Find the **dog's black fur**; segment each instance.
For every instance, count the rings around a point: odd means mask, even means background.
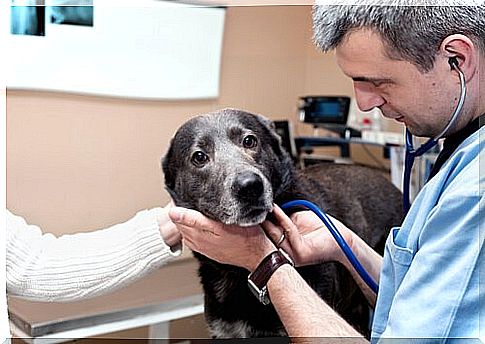
[[[323,210],[339,219],[351,228],[371,246],[382,253],[387,233],[392,226],[400,224],[402,219],[401,194],[379,171],[361,166],[328,164],[311,167],[300,172],[296,170],[290,157],[282,147],[278,136],[271,126],[271,122],[264,117],[233,109],[227,109],[193,118],[178,130],[163,161],[166,188],[177,205],[198,210],[211,218],[230,224],[250,225],[262,222],[270,210],[273,202],[280,204],[296,199],[307,199],[319,205]],[[286,333],[272,305],[263,306],[248,289],[247,280],[248,271],[238,267],[220,264],[196,253],[200,263],[199,273],[205,294],[205,314],[212,336],[221,338],[279,336]],[[298,268],[299,273],[319,295],[361,333],[368,335],[369,309],[365,298],[346,269],[336,263],[326,263]]]

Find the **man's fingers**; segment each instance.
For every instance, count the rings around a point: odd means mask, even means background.
[[[273,213],[275,218],[283,229],[286,236],[291,242],[295,243],[298,237],[299,237],[299,233],[298,230],[292,221],[284,212],[279,206],[275,205],[274,208]]]
[[[297,227],[296,227],[292,221],[284,212],[281,208],[274,204],[273,213],[273,218],[277,221],[279,226],[276,226],[277,230],[271,227],[276,225],[272,224],[268,225],[273,232],[279,231],[272,238],[278,241],[274,242],[277,243],[283,238],[283,240],[280,244],[279,247],[292,252],[295,254],[302,249],[302,238]],[[284,239],[282,236],[284,233]],[[294,259],[297,257],[293,257]]]
[[[197,215],[201,215],[199,212],[189,209],[178,207],[173,207],[169,209],[169,216],[172,222],[182,225],[190,227],[198,227],[202,225],[200,222],[201,218]]]
[[[199,212],[197,211],[180,207],[174,207],[169,210],[169,216],[172,221],[179,229],[184,237],[192,237],[192,238],[204,236],[221,236],[219,231],[223,225],[208,218]]]
[[[275,245],[277,244],[281,237],[284,232],[279,226],[277,226],[270,221],[264,221],[261,225],[263,229],[267,235]]]

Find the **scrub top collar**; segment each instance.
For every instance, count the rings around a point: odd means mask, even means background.
[[[485,123],[485,114],[482,114],[463,128],[457,132],[452,134],[444,140],[443,147],[442,151],[439,154],[435,162],[428,178],[428,181],[435,175],[437,174],[443,165],[452,154],[463,141],[475,132],[479,130]]]

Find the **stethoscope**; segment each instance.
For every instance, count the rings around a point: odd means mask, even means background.
[[[438,142],[452,126],[453,126],[462,110],[466,95],[466,83],[464,74],[459,67],[456,57],[449,58],[450,67],[459,73],[461,89],[460,98],[451,118],[446,126],[440,134],[430,139],[419,147],[416,150],[413,145],[413,137],[409,130],[406,127],[406,150],[404,166],[403,185],[403,204],[405,213],[407,213],[410,207],[410,188],[411,172],[415,158],[421,156],[435,146]]]
[[[417,149],[414,150],[412,134],[406,128],[406,149],[404,179],[404,188],[403,193],[404,207],[406,214],[410,207],[409,192],[411,171],[415,158],[420,156],[435,146],[440,138],[442,138],[455,122],[462,110],[466,94],[466,86],[464,74],[460,69],[456,58],[450,58],[449,62],[452,69],[454,69],[458,72],[460,77],[461,91],[460,98],[458,103],[449,122],[440,134],[430,139]],[[281,205],[282,210],[294,207],[301,207],[306,208],[314,212],[323,222],[345,254],[347,258],[366,284],[377,294],[379,288],[377,284],[363,267],[341,235],[337,228],[327,214],[320,209],[314,204],[305,200],[294,200]],[[279,245],[285,238],[284,232],[278,243]]]
[[[440,134],[430,139],[417,149],[414,150],[412,134],[406,128],[406,149],[404,178],[404,188],[403,193],[404,207],[406,214],[410,206],[409,191],[411,171],[415,158],[420,156],[435,146],[440,138],[442,138],[455,122],[462,110],[466,94],[466,86],[464,74],[460,69],[456,58],[450,58],[449,62],[452,69],[454,69],[458,72],[460,77],[461,91],[460,98],[458,103],[449,122]],[[327,214],[320,209],[314,204],[305,200],[294,200],[281,205],[282,210],[294,207],[301,207],[306,208],[312,211],[321,219],[335,239],[347,258],[366,284],[377,294],[378,290],[378,285],[363,267],[341,235],[337,228]],[[278,246],[285,238],[284,232],[282,236],[278,241]]]

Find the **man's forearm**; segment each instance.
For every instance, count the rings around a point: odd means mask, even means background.
[[[267,284],[270,298],[282,321],[289,336],[294,337],[358,337],[362,338],[362,342],[366,342],[364,338],[332,309],[308,286],[295,269],[288,265],[284,265],[275,272]]]

